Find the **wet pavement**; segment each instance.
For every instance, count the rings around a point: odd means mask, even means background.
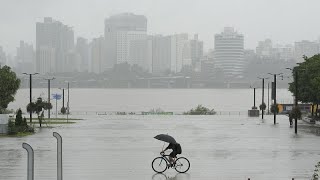
[[[273,125],[273,116],[266,116],[265,120],[243,116],[86,116],[85,120],[79,121],[75,124],[67,125],[60,125],[53,128],[43,128],[35,135],[19,138],[0,138],[0,180],[25,180],[27,173],[27,153],[22,147],[23,142],[29,143],[35,150],[35,179],[43,179],[50,180],[56,179],[56,139],[52,136],[52,132],[59,132],[63,138],[63,172],[65,180],[143,180],[156,180],[160,179],[177,180],[248,179],[309,179],[313,173],[314,166],[320,159],[320,128],[300,122],[297,135],[294,134],[294,128],[290,128],[287,116],[278,116],[278,124]],[[172,169],[167,170],[164,174],[155,174],[151,167],[152,159],[158,156],[164,144],[152,137],[161,133],[167,133],[175,137],[182,147],[183,155],[191,161],[191,167],[187,174],[178,174]]]

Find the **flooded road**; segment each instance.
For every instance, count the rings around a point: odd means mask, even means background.
[[[56,160],[56,139],[52,136],[52,132],[59,132],[63,138],[63,172],[65,180],[104,180],[108,179],[117,180],[156,180],[160,179],[179,180],[244,179],[250,178],[255,179],[309,179],[313,173],[314,166],[320,159],[320,141],[318,128],[311,127],[300,122],[297,135],[293,134],[295,129],[288,126],[288,120],[286,116],[278,116],[278,124],[273,126],[273,116],[266,116],[266,120],[255,118],[249,118],[245,116],[86,116],[84,120],[71,125],[60,125],[53,128],[42,128],[35,135],[19,138],[0,138],[0,180],[25,180],[27,176],[27,153],[22,147],[23,142],[29,143],[34,149],[35,155],[35,180],[43,179],[50,180],[57,179]],[[163,132],[173,136],[181,144],[183,156],[187,157],[191,163],[191,167],[187,174],[178,174],[172,169],[167,170],[164,174],[155,174],[151,167],[152,160],[158,156],[164,144],[152,137]]]

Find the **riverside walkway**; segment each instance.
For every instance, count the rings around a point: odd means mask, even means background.
[[[43,128],[33,136],[18,138],[0,138],[0,179],[13,180],[21,180],[26,179],[26,172],[27,156],[25,150],[21,148],[21,143],[26,142],[33,146],[35,153],[35,179],[43,179],[52,180],[56,179],[56,141],[52,136],[53,131],[59,132],[63,138],[63,171],[64,179],[91,180],[103,180],[107,179],[120,180],[139,180],[143,179],[150,180],[166,179],[175,180],[210,180],[215,179],[238,180],[255,179],[259,180],[282,179],[310,179],[314,169],[314,165],[320,160],[320,133],[319,128],[299,121],[298,135],[294,135],[294,128],[290,128],[287,116],[278,116],[277,124],[273,126],[273,116],[265,116],[265,121],[258,118],[249,118],[243,115],[225,116],[216,115],[212,116],[151,116],[132,115],[124,116],[105,116],[89,115],[80,117],[85,119],[74,124],[66,125],[60,125],[54,128]],[[183,155],[191,161],[191,167],[187,174],[178,174],[173,170],[169,170],[163,175],[155,174],[151,167],[151,161],[158,155],[164,144],[152,138],[159,133],[167,133],[175,137],[182,147]]]

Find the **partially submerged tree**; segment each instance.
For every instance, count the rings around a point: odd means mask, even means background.
[[[14,96],[19,88],[20,86],[20,79],[18,79],[16,75],[11,69],[9,66],[2,66],[4,67],[0,67],[0,114],[2,114],[7,107],[10,102],[14,101]]]
[[[215,115],[216,113],[213,108],[211,111],[210,109],[205,107],[201,105],[198,105],[195,109],[191,109],[191,110],[183,114],[190,115]]]
[[[42,125],[42,121],[44,117],[43,111],[45,110],[52,109],[52,104],[45,101],[44,102],[40,96],[35,103],[33,102],[29,103],[27,106],[27,112],[37,113],[36,114],[38,115],[38,118],[39,122],[41,128]]]

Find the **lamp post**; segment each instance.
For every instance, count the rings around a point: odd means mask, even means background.
[[[298,70],[295,71],[291,68],[285,68],[292,71],[293,73],[294,71],[295,85],[295,108],[298,108]],[[295,117],[295,132],[297,135],[297,117]]]
[[[24,73],[22,74],[29,75],[30,90],[30,106],[32,102],[32,75],[36,75],[40,73]],[[30,111],[30,123],[32,123],[32,111]]]
[[[262,105],[265,104],[264,101],[264,81],[265,79],[269,79],[270,78],[266,78],[262,77],[264,78],[259,77],[257,78],[262,79]],[[264,109],[260,109],[262,110],[262,119],[264,119]]]
[[[64,88],[60,88],[58,89],[62,90],[62,100],[63,98],[62,108],[64,108],[64,103],[65,105],[64,100],[64,93],[65,89]]]
[[[268,81],[268,102],[267,100],[268,106],[267,104],[268,108],[268,114],[270,114],[270,109],[269,106],[270,108],[269,103],[269,98],[270,100],[269,93],[269,85],[270,83]]]
[[[274,124],[276,124],[276,117],[277,109],[276,94],[276,76],[279,75],[284,74],[282,73],[275,74],[271,73],[267,73],[274,76],[274,86],[272,90],[274,91],[272,91],[274,94]]]
[[[51,77],[53,78],[46,78],[44,79],[48,81],[48,102],[50,105],[50,86],[51,82],[50,81],[55,79],[55,77]],[[50,109],[48,109],[48,119],[50,119]]]

